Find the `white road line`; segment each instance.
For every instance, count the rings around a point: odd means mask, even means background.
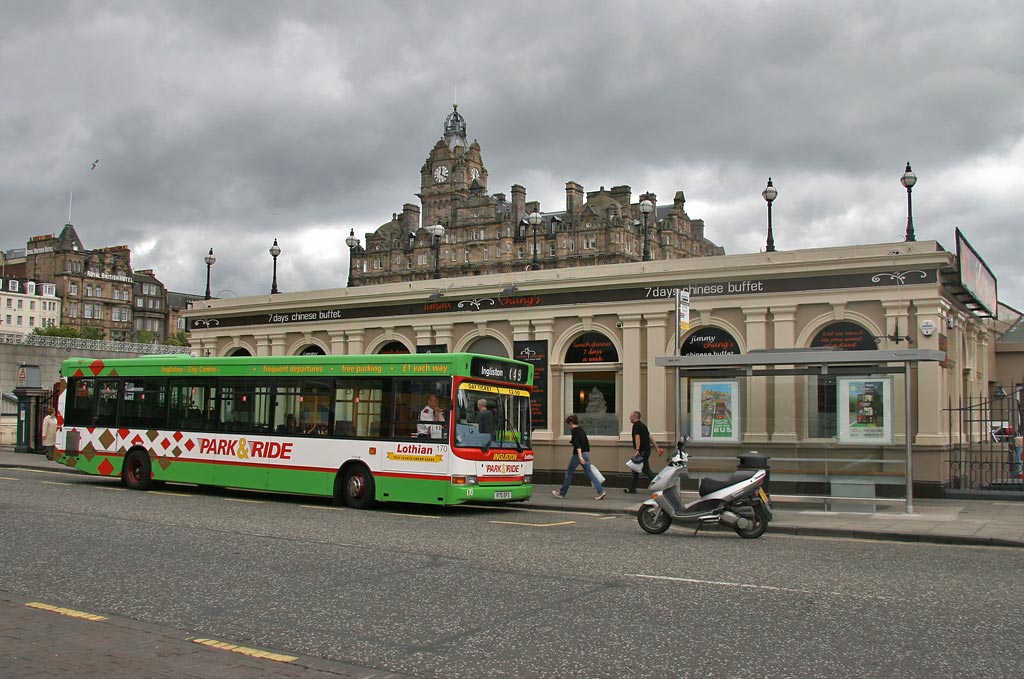
[[[513,525],[531,527],[551,527],[569,525],[575,524],[575,521],[567,521],[542,524],[534,524],[522,522],[504,521],[491,520],[489,523],[509,525]]]
[[[645,579],[658,580],[690,584],[768,591],[809,595],[825,595],[841,597],[851,597],[867,599],[876,599],[889,601],[898,600],[898,597],[891,597],[845,592],[825,592],[802,589],[723,581],[716,581],[677,577],[640,574],[625,574],[629,577],[635,577]]]

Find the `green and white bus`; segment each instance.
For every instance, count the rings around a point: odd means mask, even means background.
[[[533,365],[498,357],[458,354],[198,358],[185,355],[122,359],[67,359],[62,366],[63,391],[58,398],[58,461],[90,474],[121,478],[127,488],[144,490],[161,481],[326,496],[354,508],[367,508],[377,500],[449,505],[461,503],[526,500],[532,495],[531,392]]]

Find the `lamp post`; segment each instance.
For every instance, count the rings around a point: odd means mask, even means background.
[[[642,261],[650,261],[651,257],[649,237],[649,229],[648,224],[649,214],[654,210],[654,203],[648,199],[643,199],[640,204],[640,209],[643,215],[643,230],[644,228],[643,240]]]
[[[440,271],[439,258],[441,238],[445,231],[444,226],[439,223],[434,225],[426,227],[427,232],[431,234],[432,238],[432,242],[435,252],[434,272],[433,277],[435,279],[440,279],[441,275]]]
[[[777,189],[773,186],[772,180],[769,176],[766,188],[763,190],[762,195],[767,203],[767,231],[766,252],[774,252],[776,249],[774,243],[772,223],[772,204],[778,193]]]
[[[347,285],[349,287],[353,287],[354,283],[353,278],[353,262],[355,249],[359,244],[359,239],[354,236],[354,229],[350,229],[350,235],[344,240],[350,251],[349,275]]]
[[[206,288],[205,295],[206,300],[211,300],[211,267],[216,261],[214,254],[213,248],[211,247],[207,256],[205,256],[204,260],[207,266]]]
[[[911,168],[909,160],[906,165],[905,171],[900,180],[907,191],[907,224],[906,228],[905,241],[911,242],[916,240],[914,231],[912,215],[912,200],[911,195],[913,186],[916,184],[917,178]]]
[[[277,239],[275,237],[273,244],[269,250],[269,252],[273,259],[273,276],[271,294],[278,294],[279,292],[277,282],[277,259],[281,252],[281,248],[279,247]]]
[[[542,222],[542,215],[536,211],[529,214],[527,218],[528,221],[531,225],[533,233],[533,251],[532,262],[530,266],[530,270],[540,270],[539,258],[537,240],[537,232]]]

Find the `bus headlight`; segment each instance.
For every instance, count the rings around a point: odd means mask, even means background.
[[[477,485],[478,481],[476,476],[453,476],[452,481],[453,485]]]
[[[532,475],[524,475],[523,482],[523,483],[528,484],[532,483]]]

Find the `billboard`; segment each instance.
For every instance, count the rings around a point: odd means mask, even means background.
[[[996,317],[998,304],[997,295],[997,283],[996,278],[984,261],[963,235],[957,227],[956,232],[956,249],[961,285],[965,290],[989,316]]]

